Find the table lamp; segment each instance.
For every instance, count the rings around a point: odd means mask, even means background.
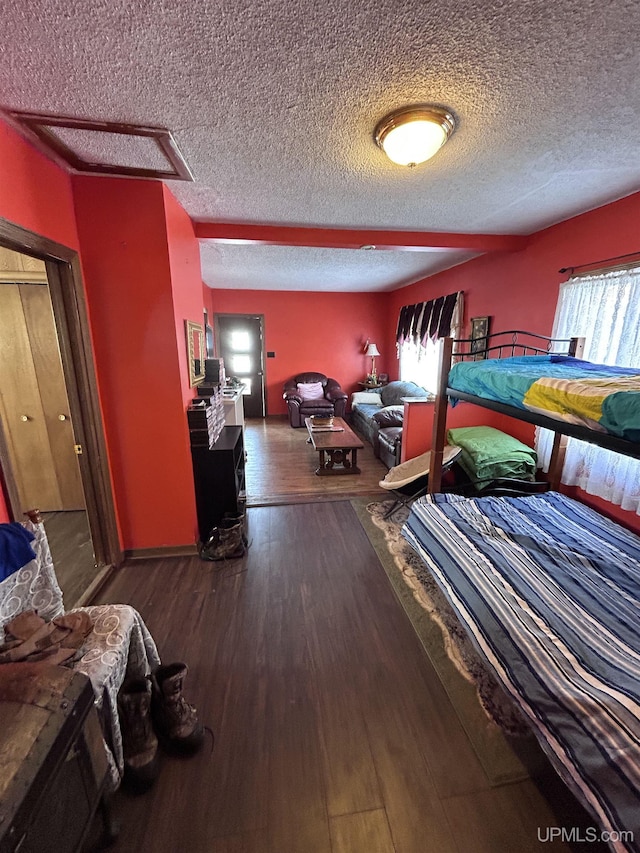
[[[377,348],[376,343],[369,343],[366,348],[365,355],[371,357],[372,361],[370,376],[373,381],[377,380],[375,365],[375,357],[376,357],[381,355]]]

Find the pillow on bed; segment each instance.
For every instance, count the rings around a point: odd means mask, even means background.
[[[381,429],[389,427],[401,426],[403,425],[404,405],[393,405],[384,407],[373,414],[373,420],[378,424]]]
[[[382,406],[380,394],[375,392],[362,391],[364,392],[354,392],[351,396],[351,402],[352,406],[357,404],[374,405]]]
[[[324,399],[324,391],[322,382],[313,382],[311,383],[297,383],[297,390],[299,395],[303,401],[310,401]]]
[[[476,488],[481,489],[490,481],[500,478],[514,478],[526,480],[534,480],[537,462],[537,454],[534,450],[513,437],[493,428],[485,426],[452,429],[448,430],[448,442],[463,448],[458,462],[472,480],[480,480]]]

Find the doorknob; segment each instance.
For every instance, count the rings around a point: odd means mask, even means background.
[[[60,414],[57,418],[61,421],[65,421],[67,420],[67,416],[64,414]]]

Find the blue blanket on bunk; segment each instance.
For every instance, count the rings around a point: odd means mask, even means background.
[[[633,831],[636,841],[613,845],[616,850],[640,850],[640,538],[581,504],[554,492],[521,498],[463,498],[453,495],[436,495],[415,501],[402,534],[421,556],[490,667],[527,716],[541,744],[563,778],[606,831]]]
[[[35,559],[36,555],[30,543],[35,538],[33,534],[17,522],[0,524],[0,582],[31,561]]]
[[[554,419],[582,425],[635,442],[640,441],[640,370],[602,365],[566,356],[550,355],[528,356],[460,362],[452,366],[448,382],[450,388],[544,415]]]

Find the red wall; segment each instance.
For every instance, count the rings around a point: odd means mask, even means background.
[[[185,408],[196,393],[189,383],[185,326],[185,321],[189,320],[203,325],[204,301],[199,250],[199,244],[195,237],[191,220],[184,210],[167,188],[163,188],[169,256],[170,275],[174,312],[179,374],[183,401]]]
[[[73,199],[70,179],[64,172],[29,145],[11,128],[0,121],[0,217],[29,230],[77,250],[78,241],[73,206]],[[10,521],[10,517],[3,492],[0,487],[0,522]]]
[[[56,165],[38,152],[11,128],[0,120],[0,217],[76,250],[78,245],[70,177]]]
[[[209,290],[207,309],[211,324],[215,313],[249,313],[264,316],[265,350],[275,352],[275,358],[265,359],[265,376],[267,395],[267,411],[269,415],[286,414],[286,408],[282,396],[284,382],[297,373],[314,370],[337,379],[348,394],[358,389],[357,381],[363,381],[371,365],[371,359],[362,355],[366,339],[376,342],[382,355],[376,361],[377,372],[385,372],[395,354],[395,343],[392,352],[380,345],[387,331],[388,321],[385,311],[387,294],[361,293],[331,293],[217,290]]]
[[[0,121],[0,217],[80,251],[90,319],[118,524],[124,549],[193,543],[196,538],[195,507],[184,405],[191,395],[187,379],[184,319],[202,320],[203,303],[198,246],[188,217],[166,188],[155,182],[79,177],[72,178]],[[5,503],[0,496],[0,520],[9,520]],[[76,226],[76,214],[82,225],[80,237]]]
[[[185,286],[177,312],[196,310],[189,306],[189,283],[198,296],[196,320],[202,316],[200,275],[192,277],[186,259],[193,265],[194,240],[189,242],[187,225],[159,182],[75,176],[74,189],[84,271],[117,512],[125,550],[187,544],[195,541],[195,504],[184,403],[187,393],[184,331],[178,328],[184,317],[176,318],[172,272],[176,274],[176,286]]]
[[[388,314],[396,320],[401,306],[460,290],[464,291],[466,324],[465,331],[469,333],[469,318],[490,315],[492,331],[523,328],[543,334],[551,333],[560,283],[569,275],[559,273],[559,269],[603,260],[638,251],[638,224],[640,220],[640,192],[606,206],[566,221],[531,236],[527,248],[516,253],[485,256],[389,294]],[[605,512],[635,530],[640,531],[640,517],[603,502],[576,490],[580,499]],[[533,428],[512,419],[504,418],[492,424],[530,444],[533,440]],[[390,348],[396,330],[389,325],[385,348]],[[486,411],[482,422],[491,424],[492,413]],[[455,412],[470,408],[469,404],[461,403]]]

